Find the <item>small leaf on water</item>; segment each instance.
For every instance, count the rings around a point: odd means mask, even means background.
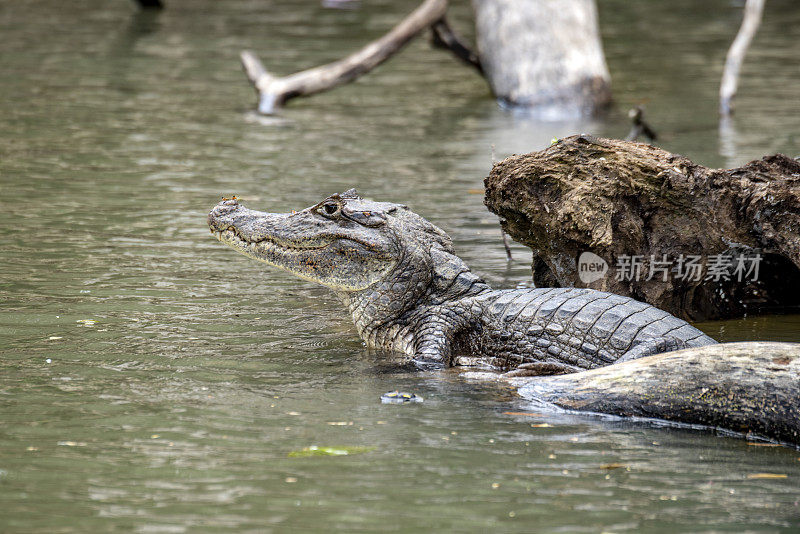
[[[540,423],[538,424],[531,424],[530,426],[534,428],[548,428],[553,426],[547,423]]]
[[[319,456],[341,456],[359,454],[369,452],[375,449],[375,447],[352,446],[330,447],[310,446],[302,449],[289,452],[288,456],[292,458]]]
[[[749,479],[784,479],[788,477],[788,474],[768,473],[755,473],[751,474],[748,474],[746,478]]]

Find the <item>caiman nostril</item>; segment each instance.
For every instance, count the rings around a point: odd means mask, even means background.
[[[235,197],[231,199],[225,198],[212,209],[208,215],[207,221],[210,228],[216,231],[221,231],[229,226],[229,222],[225,221],[224,218],[238,210],[240,205]]]

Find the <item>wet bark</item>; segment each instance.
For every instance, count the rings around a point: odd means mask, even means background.
[[[630,296],[690,320],[733,318],[746,314],[788,311],[800,305],[800,161],[778,154],[754,161],[740,168],[726,170],[705,168],[688,159],[645,144],[573,135],[542,151],[513,157],[495,164],[486,182],[486,206],[501,217],[506,233],[533,250],[533,277],[537,286],[568,286],[587,287]],[[589,251],[607,263],[607,271],[595,279],[579,270],[579,255]],[[699,275],[684,262],[693,259],[701,268]]]
[[[431,26],[432,38],[432,44],[437,47],[450,50],[456,57],[466,64],[475,68],[479,73],[484,74],[482,66],[476,53],[456,34],[450,26],[446,18],[442,18]]]
[[[800,446],[800,343],[751,343],[722,344],[671,352],[588,371],[553,377],[512,379],[513,384],[520,386],[519,394],[525,398],[558,406],[565,409],[623,416],[637,416],[712,427],[751,434]]]
[[[473,0],[479,58],[496,98],[515,106],[535,106],[544,110],[552,109],[561,115],[565,112],[591,113],[611,102],[610,78],[603,54],[594,0]]]

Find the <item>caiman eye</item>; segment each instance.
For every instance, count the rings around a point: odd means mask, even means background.
[[[340,209],[339,203],[334,202],[327,202],[322,205],[322,209],[325,215],[332,216],[336,214]]]

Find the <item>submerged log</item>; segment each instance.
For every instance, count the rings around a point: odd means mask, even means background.
[[[571,410],[625,416],[636,416],[718,428],[800,445],[800,343],[747,342],[714,345],[666,353],[583,372],[551,377],[512,379],[522,397]]]
[[[503,228],[511,237],[533,249],[533,276],[536,286],[587,287],[633,297],[686,319],[698,320],[740,317],[746,314],[790,311],[800,305],[800,161],[778,154],[753,161],[740,168],[726,170],[705,168],[688,159],[645,144],[573,135],[542,151],[508,158],[495,164],[486,181],[485,205],[503,219]]]
[[[594,0],[473,0],[479,58],[496,98],[515,106],[532,106],[564,112],[590,113],[608,104],[611,100],[610,79],[602,48]]]

